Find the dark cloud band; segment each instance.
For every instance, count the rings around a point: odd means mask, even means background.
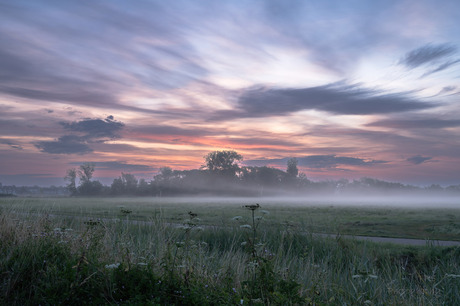
[[[40,151],[52,154],[86,154],[92,152],[93,150],[89,145],[92,143],[102,143],[108,140],[121,137],[117,134],[125,125],[121,122],[115,121],[113,116],[109,116],[104,119],[86,119],[79,121],[69,123],[65,122],[59,122],[65,129],[81,135],[65,135],[60,137],[54,141],[43,141],[35,143],[35,145]]]
[[[372,166],[378,164],[382,164],[387,163],[387,161],[377,160],[367,160],[359,158],[351,157],[347,157],[331,155],[310,155],[312,156],[299,157],[297,158],[299,166],[307,167],[313,169],[319,169],[324,168],[326,169],[335,168],[341,165],[352,166]],[[289,158],[285,158],[281,159],[252,160],[245,161],[246,165],[256,166],[273,165],[282,166],[286,166],[287,162]]]
[[[246,90],[239,98],[236,110],[232,111],[222,111],[216,114],[214,119],[219,119],[245,117],[259,117],[281,115],[303,110],[316,110],[343,115],[359,115],[382,114],[422,110],[434,107],[435,105],[417,100],[404,93],[383,94],[377,91],[358,87],[354,85],[350,86],[326,85],[326,86],[303,88],[271,88],[263,87]]]
[[[456,127],[460,127],[460,120],[448,120],[432,118],[426,119],[414,119],[400,120],[396,119],[392,120],[391,119],[378,121],[376,121],[366,125],[368,126],[383,127],[401,129],[416,129],[425,128],[434,129]]]
[[[420,155],[416,155],[409,158],[407,158],[407,161],[411,163],[416,165],[421,164],[428,161],[432,159],[432,157],[424,157]]]

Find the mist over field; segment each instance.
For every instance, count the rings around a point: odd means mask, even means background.
[[[194,196],[166,198],[167,199],[156,198],[150,199],[153,203],[164,201],[187,204],[193,205],[210,204],[221,204],[223,205],[235,203],[244,203],[251,204],[258,203],[263,206],[268,207],[286,206],[313,207],[366,207],[370,208],[374,207],[385,208],[383,207],[404,208],[444,208],[448,209],[452,208],[456,208],[460,209],[460,197],[457,195],[441,195],[437,194],[411,195],[385,195],[387,196],[369,195],[365,196],[359,195],[340,195],[319,194],[315,195],[291,196],[285,196],[281,195],[268,197],[236,197]]]

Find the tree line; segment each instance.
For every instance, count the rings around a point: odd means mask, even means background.
[[[95,167],[94,163],[85,163],[76,168],[68,169],[65,178],[67,182],[67,188],[71,195],[80,196],[110,195],[117,196],[171,196],[192,195],[255,196],[268,196],[278,194],[292,195],[298,193],[306,193],[310,194],[321,193],[363,193],[376,191],[385,192],[399,192],[427,190],[436,191],[460,191],[460,186],[451,186],[446,188],[436,185],[424,188],[398,183],[394,183],[368,178],[350,181],[345,179],[334,181],[314,182],[309,180],[304,173],[299,172],[297,158],[288,159],[285,171],[272,167],[240,166],[243,156],[232,150],[210,152],[204,158],[204,165],[198,169],[186,170],[175,170],[169,167],[162,167],[159,172],[152,180],[138,179],[131,173],[122,173],[119,177],[115,178],[110,186],[106,186],[93,178]]]

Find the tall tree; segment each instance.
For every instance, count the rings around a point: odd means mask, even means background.
[[[78,174],[82,184],[90,182],[91,179],[93,175],[95,168],[95,167],[94,163],[85,163],[85,164],[79,166]]]
[[[297,177],[297,176],[299,172],[297,167],[298,163],[298,160],[295,158],[290,158],[287,162],[287,171],[286,169],[287,174],[291,177]]]
[[[110,188],[112,194],[119,195],[123,194],[125,191],[125,186],[121,177],[117,177],[119,178],[115,178],[112,183]]]
[[[138,183],[138,181],[134,175],[129,173],[122,173],[122,176],[121,176],[123,183],[124,183],[126,192],[130,194],[135,194],[137,189]]]
[[[216,151],[208,153],[205,157],[205,163],[204,168],[213,173],[227,177],[234,177],[236,173],[239,169],[237,162],[243,160],[243,156],[232,150],[225,150],[223,151]]]
[[[64,178],[65,180],[69,182],[66,187],[68,187],[67,188],[71,194],[71,195],[75,195],[77,192],[76,184],[77,170],[74,168],[70,168],[72,169],[68,169],[65,177]]]

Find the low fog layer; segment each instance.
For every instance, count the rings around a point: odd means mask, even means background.
[[[110,186],[104,185],[92,176],[97,168],[95,163],[85,163],[76,168],[68,169],[65,178],[67,182],[66,188],[53,187],[55,194],[77,196],[104,196],[187,197],[207,196],[238,197],[283,197],[304,199],[325,198],[353,203],[355,198],[378,199],[393,199],[397,196],[402,198],[412,196],[419,198],[418,202],[425,198],[435,199],[439,197],[460,197],[460,185],[454,185],[445,187],[435,184],[425,187],[421,187],[371,178],[364,178],[352,180],[345,179],[316,182],[309,179],[306,174],[299,172],[296,158],[287,159],[287,170],[264,166],[242,166],[238,163],[244,158],[235,151],[214,151],[205,156],[205,163],[200,169],[184,170],[176,170],[164,166],[151,180],[141,179],[130,173],[122,173],[119,177],[115,178]],[[21,195],[33,194],[37,192],[50,195],[54,192],[50,189],[28,188],[23,189],[12,186],[4,186],[0,186],[0,193],[6,194]],[[372,203],[376,201],[365,200]]]
[[[213,197],[209,196],[173,197],[167,199],[168,203],[181,203],[195,205],[211,204],[214,205],[231,205],[236,203],[253,204],[259,203],[262,207],[286,206],[323,207],[329,206],[356,207],[378,207],[411,208],[449,208],[460,209],[460,196],[440,196],[436,194],[427,194],[422,196],[418,195],[400,195],[378,196],[368,196],[350,195],[344,196],[336,195],[296,196],[249,197]],[[164,202],[166,198],[161,198],[157,197],[150,200],[153,202]]]

